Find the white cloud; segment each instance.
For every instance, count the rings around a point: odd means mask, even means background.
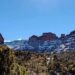
[[[18,38],[17,40],[22,40],[22,38]]]
[[[11,40],[6,40],[3,42],[11,42]]]
[[[17,38],[19,39],[10,40],[6,40],[3,42],[10,42],[16,40],[24,40],[21,38]]]

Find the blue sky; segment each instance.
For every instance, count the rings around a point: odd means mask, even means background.
[[[26,39],[30,36],[34,34],[36,35],[40,35],[44,32],[53,32],[57,34],[58,36],[62,33],[65,33],[66,34],[75,29],[75,0],[0,0],[0,31],[3,35],[6,40],[10,40],[19,39],[21,38]]]

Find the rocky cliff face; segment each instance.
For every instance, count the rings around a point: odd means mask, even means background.
[[[31,36],[29,39],[29,41],[40,41],[38,40],[45,41],[51,41],[59,38],[56,36],[56,34],[50,32],[48,33],[43,33],[41,37],[40,35],[39,37],[35,35]]]
[[[29,41],[33,41],[34,42],[39,40],[39,37],[35,35],[31,36],[29,39]]]
[[[71,32],[70,33],[69,35],[75,35],[75,30]]]
[[[4,43],[4,39],[1,33],[0,34],[0,44],[3,44]]]
[[[44,52],[57,51],[57,52],[69,50],[75,50],[75,31],[70,32],[69,34],[65,35],[66,34],[61,34],[61,37],[57,37],[56,34],[50,32],[48,33],[44,33],[40,36],[38,36],[34,35],[29,38],[30,39],[25,42],[24,43],[24,39],[23,42],[21,41],[16,42],[16,40],[14,43],[14,41],[6,43],[7,45],[11,46],[16,49],[19,50],[32,50],[40,52]]]
[[[43,35],[39,37],[41,41],[42,40],[45,41],[50,41],[55,40],[59,37],[56,36],[56,34],[50,32],[48,33],[43,33]]]
[[[58,39],[58,36],[57,38],[56,34],[50,32],[48,33],[44,33],[40,36],[38,36],[34,35],[30,37],[28,42],[30,46],[31,45],[32,47],[36,47],[34,48],[39,49],[40,46],[44,45],[44,42],[47,41],[52,41]]]

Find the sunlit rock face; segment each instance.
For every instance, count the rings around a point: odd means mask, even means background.
[[[50,41],[58,39],[58,36],[57,38],[56,34],[50,32],[48,33],[44,33],[40,36],[39,37],[35,35],[31,36],[29,39],[29,41],[34,41],[32,42],[36,41],[40,41],[38,40],[45,41]]]
[[[39,49],[40,46],[44,46],[42,45],[47,41],[52,41],[58,39],[58,36],[57,38],[56,34],[49,32],[48,33],[44,33],[40,36],[38,36],[34,35],[29,38],[29,44],[34,47],[34,48]]]
[[[0,44],[4,44],[4,39],[1,33],[0,34]]]
[[[56,34],[50,32],[48,33],[43,33],[43,35],[39,37],[41,40],[45,41],[49,41],[56,40],[58,37],[57,38]]]

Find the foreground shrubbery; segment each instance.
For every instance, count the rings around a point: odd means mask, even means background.
[[[7,46],[3,45],[1,46],[0,47],[0,75],[75,75],[75,52],[63,52],[59,54],[52,54],[52,55],[50,54],[36,53],[24,51],[14,51],[8,48]],[[50,58],[48,61],[47,58]]]
[[[56,60],[56,58],[52,60],[48,65],[48,70],[49,74],[54,75],[59,75],[57,74],[62,75],[75,75],[75,61],[71,61],[67,60],[68,61],[62,60],[57,58]],[[65,57],[64,59],[66,59]]]
[[[16,60],[17,60],[14,52],[12,51],[14,50],[9,49],[7,46],[3,45],[1,46],[0,47],[0,75],[27,75],[26,72],[26,68],[25,67],[18,64]]]
[[[28,70],[30,70],[30,74],[28,75],[31,75],[32,72],[32,75],[35,73],[35,75],[75,75],[75,52],[70,52],[72,51],[68,52],[64,52],[60,53],[56,54],[58,53],[52,54],[47,54],[39,53],[27,52],[23,51],[20,51],[16,52],[16,56],[17,56],[19,60],[20,58],[20,63],[24,65],[27,69]],[[47,60],[47,58],[50,58],[50,60]]]

